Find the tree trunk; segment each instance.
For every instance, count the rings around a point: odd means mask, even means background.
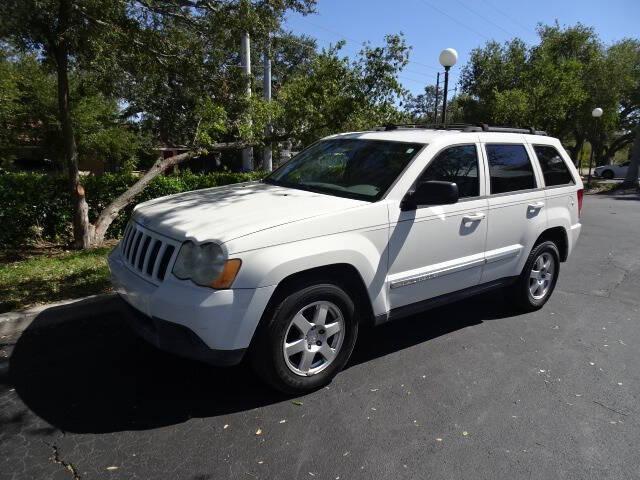
[[[576,135],[576,140],[575,145],[570,148],[570,153],[571,157],[574,161],[574,163],[579,169],[580,163],[580,157],[584,143],[584,138]]]
[[[103,243],[108,228],[118,215],[120,211],[132,202],[138,194],[142,192],[147,185],[156,177],[168,169],[197,156],[198,151],[190,151],[184,153],[172,156],[165,159],[158,159],[152,167],[133,185],[122,194],[115,199],[107,206],[101,212],[92,228],[92,233],[90,241],[90,245],[94,247]],[[248,144],[245,142],[231,142],[229,143],[220,143],[212,146],[207,150],[214,151],[229,149],[245,148]]]
[[[630,164],[628,168],[626,176],[621,186],[623,188],[638,188],[638,179],[640,164],[640,127],[636,127],[635,136],[632,148],[632,152]]]
[[[68,58],[69,54],[67,36],[69,18],[71,14],[71,4],[68,0],[60,1],[59,15],[59,32],[57,42],[53,47],[56,61],[58,108],[59,119],[61,126],[63,141],[63,153],[68,172],[69,187],[71,192],[74,213],[73,220],[74,248],[86,248],[90,246],[91,232],[91,227],[88,216],[88,205],[86,201],[84,189],[81,184],[78,166],[78,157],[74,131],[72,123],[69,99]]]

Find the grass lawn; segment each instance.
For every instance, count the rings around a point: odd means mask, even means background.
[[[0,251],[0,313],[24,308],[32,305],[51,302],[107,292],[110,290],[109,274],[106,261],[106,257],[113,245],[85,251],[67,251],[57,247],[52,247],[15,251]]]

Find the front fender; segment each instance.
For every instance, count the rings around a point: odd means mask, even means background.
[[[388,309],[387,297],[384,289],[387,270],[387,261],[388,227],[379,227],[372,230],[347,232],[297,241],[243,252],[237,256],[243,261],[240,272],[233,284],[233,288],[253,288],[276,285],[289,276],[310,269],[336,264],[349,264],[358,271],[363,280],[368,292],[374,314],[385,313]]]

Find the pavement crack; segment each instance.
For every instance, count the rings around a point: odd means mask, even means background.
[[[598,401],[594,400],[592,400],[595,404],[599,405],[608,410],[623,416],[627,416],[630,414],[623,412],[619,411],[608,406]]]
[[[77,471],[75,466],[71,463],[67,462],[60,458],[60,454],[58,448],[55,444],[50,444],[46,442],[42,442],[49,446],[52,450],[52,456],[49,457],[49,460],[56,464],[63,466],[66,470],[70,472],[74,480],[81,480],[81,477]]]

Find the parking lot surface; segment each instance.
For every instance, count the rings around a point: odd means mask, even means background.
[[[400,479],[424,478],[455,479],[621,479],[640,478],[640,196],[591,196],[585,199],[582,236],[573,256],[563,266],[554,296],[541,311],[516,315],[497,293],[461,302],[362,333],[353,360],[329,387],[297,399],[270,392],[245,366],[219,370],[159,352],[134,336],[126,326],[126,318],[108,300],[59,325],[45,326],[55,311],[43,314],[20,336],[1,339],[0,378],[0,478],[21,479],[117,478],[164,479]]]

